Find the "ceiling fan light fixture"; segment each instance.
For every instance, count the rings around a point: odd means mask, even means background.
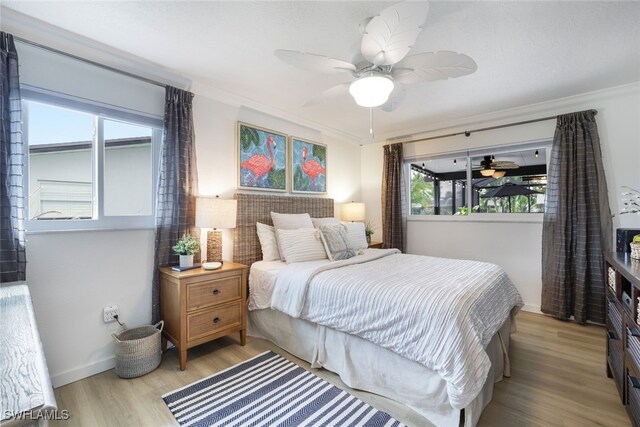
[[[495,178],[500,178],[505,176],[506,172],[506,171],[503,170],[499,171],[497,170],[491,175]]]
[[[480,170],[481,175],[485,177],[490,177],[496,172],[494,169],[488,168],[489,169],[484,169]]]
[[[352,82],[349,87],[349,91],[358,105],[364,107],[376,107],[385,104],[388,100],[390,95],[394,88],[394,82],[389,78],[379,74],[368,74]]]

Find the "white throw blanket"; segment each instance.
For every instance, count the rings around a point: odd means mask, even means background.
[[[311,262],[290,264],[278,274],[270,307],[294,317],[305,319],[330,328],[361,337],[436,371],[447,383],[447,390],[451,405],[458,410],[466,407],[479,393],[487,377],[491,362],[485,351],[485,347],[511,313],[515,314],[523,304],[520,295],[502,268],[489,263],[401,254],[394,250],[370,251],[347,260],[328,263]]]

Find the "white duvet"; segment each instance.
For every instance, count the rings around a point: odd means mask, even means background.
[[[305,319],[330,328],[361,337],[419,363],[437,372],[447,383],[447,390],[451,405],[456,409],[462,409],[476,397],[485,382],[490,366],[485,347],[510,314],[515,314],[523,304],[520,295],[504,271],[496,265],[480,262],[400,254],[397,250],[372,250],[350,259],[336,262],[309,262],[289,264],[277,273],[270,306],[293,317]]]

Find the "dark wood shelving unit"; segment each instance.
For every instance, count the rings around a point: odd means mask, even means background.
[[[607,315],[606,323],[607,329],[607,375],[614,379],[623,404],[625,405],[630,418],[635,427],[640,427],[640,336],[639,315],[638,311],[640,298],[640,261],[631,259],[629,253],[605,253],[604,257],[605,269]]]

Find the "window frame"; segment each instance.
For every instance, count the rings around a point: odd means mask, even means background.
[[[466,198],[467,204],[472,198],[472,158],[487,154],[487,152],[497,155],[519,151],[524,151],[529,149],[544,148],[549,152],[552,146],[553,138],[546,138],[495,146],[479,147],[469,150],[461,150],[408,157],[403,158],[403,171],[405,178],[406,203],[407,221],[457,222],[487,222],[502,223],[507,222],[530,223],[543,223],[543,212],[527,213],[483,213],[474,212],[468,207],[468,215],[411,215],[411,164],[425,161],[452,157],[465,158],[467,163],[466,174]],[[546,163],[548,172],[550,155],[547,155]]]
[[[156,198],[158,178],[158,170],[163,130],[163,119],[157,116],[76,97],[26,85],[21,85],[21,99],[23,110],[22,125],[23,139],[26,148],[25,171],[23,175],[23,184],[27,194],[25,224],[27,234],[33,233],[71,231],[151,229],[155,227]],[[94,115],[94,130],[92,154],[93,172],[93,219],[32,220],[29,210],[31,191],[29,187],[29,118],[27,101],[37,102]],[[151,214],[145,215],[104,216],[104,191],[105,185],[104,162],[105,158],[104,120],[120,121],[152,128],[151,146],[152,150],[152,163]]]

